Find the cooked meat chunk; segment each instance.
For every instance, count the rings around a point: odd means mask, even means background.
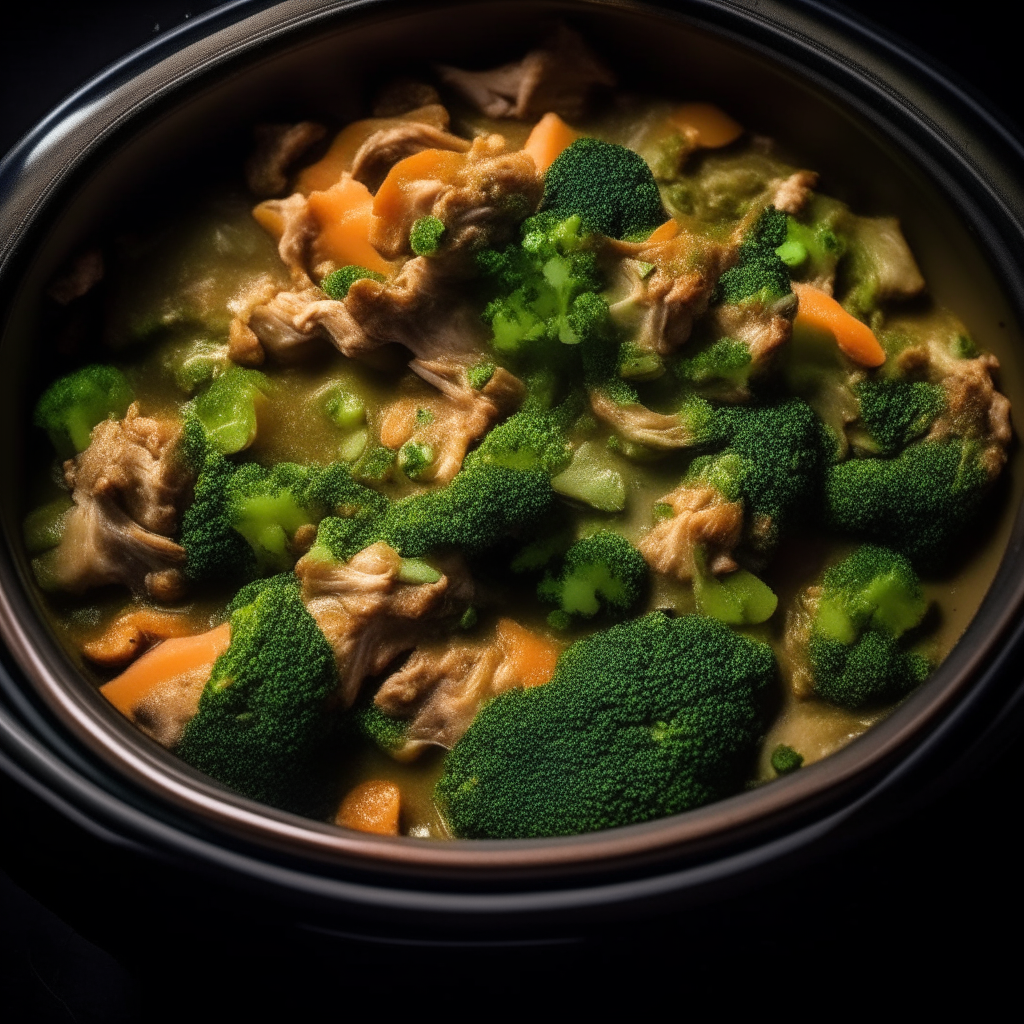
[[[777,350],[790,340],[797,304],[795,295],[790,294],[767,302],[755,296],[736,304],[723,303],[712,308],[708,317],[709,326],[718,337],[728,337],[745,343],[750,351],[753,369],[763,367]]]
[[[491,117],[531,120],[552,111],[567,119],[579,118],[585,113],[595,88],[615,86],[615,77],[598,60],[576,32],[561,24],[543,47],[529,52],[522,60],[485,71],[467,71],[440,64],[435,68],[443,83],[455,89],[481,112]]]
[[[252,310],[244,327],[257,341],[261,348],[275,360],[285,364],[302,361],[315,351],[328,337],[312,312],[313,308],[326,301],[319,288],[310,287],[299,291],[281,291],[268,302],[257,306]],[[251,338],[239,327],[239,349],[245,346],[244,351],[251,352]],[[246,365],[258,365],[254,353]],[[231,341],[235,345],[235,328],[233,323]]]
[[[643,350],[665,355],[683,345],[689,338],[694,321],[705,312],[719,276],[735,259],[736,246],[723,245],[681,230],[673,239],[655,243],[611,243],[610,248],[625,255],[617,264],[617,280],[614,293],[626,295],[610,306],[611,315],[621,327],[628,330],[631,343]]]
[[[999,371],[999,360],[989,353],[970,359],[955,358],[940,340],[903,350],[897,361],[898,368],[908,377],[942,385],[945,393],[946,408],[932,424],[927,439],[940,440],[952,436],[977,440],[984,447],[983,462],[991,479],[995,478],[1006,463],[1008,446],[1012,437],[1009,400],[995,388],[994,375]]]
[[[259,222],[278,238],[278,251],[280,257],[292,276],[293,286],[300,289],[311,284],[308,272],[310,247],[320,230],[319,223],[310,211],[307,197],[297,192],[285,198],[265,201],[255,208],[254,215]]]
[[[323,125],[307,121],[294,124],[265,124],[256,126],[254,132],[256,148],[246,163],[245,170],[247,185],[252,193],[260,198],[281,196],[288,188],[288,172],[310,148],[325,137],[327,130]]]
[[[818,175],[814,172],[806,170],[799,170],[783,179],[776,179],[772,203],[778,210],[791,215],[795,215],[801,212],[809,199],[818,181]]]
[[[502,368],[498,368],[483,388],[475,389],[466,381],[467,364],[455,362],[422,363],[415,359],[409,366],[442,393],[437,398],[425,403],[408,398],[397,401],[384,411],[380,433],[382,444],[397,451],[410,441],[431,456],[425,468],[418,470],[415,478],[419,481],[449,482],[459,471],[470,444],[484,435],[494,425],[517,409],[525,396],[525,388],[518,378]]]
[[[611,425],[624,439],[657,451],[666,451],[687,447],[693,443],[693,438],[687,426],[676,416],[657,413],[638,403],[619,405],[601,391],[590,391],[591,408],[597,418]]]
[[[144,592],[159,600],[176,600],[184,590],[179,568],[185,560],[185,550],[168,538],[176,528],[181,502],[192,480],[176,455],[181,430],[176,421],[142,418],[135,402],[122,421],[105,420],[94,428],[89,448],[64,465],[65,479],[72,492],[74,506],[68,513],[60,544],[40,560],[48,587],[78,593],[95,586],[123,583],[137,593]]]
[[[386,679],[375,696],[374,703],[388,716],[409,721],[402,747],[391,752],[396,759],[403,761],[414,759],[428,745],[450,749],[466,731],[484,702],[513,687],[542,685],[552,675],[561,650],[560,646],[525,629],[510,619],[501,619],[498,624],[493,640],[418,647],[402,667]],[[528,646],[529,658],[522,656]]]
[[[404,584],[399,578],[403,560],[389,545],[379,542],[353,556],[347,563],[338,564],[302,557],[295,570],[301,582],[304,602],[334,650],[339,674],[338,703],[346,708],[352,705],[365,678],[383,671],[398,655],[415,647],[421,637],[422,627],[464,609],[472,597],[472,582],[460,562],[453,558],[445,567],[445,574],[434,584]]]
[[[373,117],[394,117],[425,106],[440,104],[440,97],[436,89],[428,83],[409,78],[398,78],[381,90],[374,102],[372,110]]]
[[[47,294],[61,305],[67,305],[74,300],[83,296],[102,280],[105,270],[102,253],[98,250],[90,250],[79,255],[65,273],[54,280],[47,290]]]
[[[720,575],[738,568],[731,555],[741,539],[743,527],[743,507],[741,503],[727,501],[718,489],[701,485],[693,486],[684,484],[659,500],[673,509],[673,517],[661,521],[640,541],[639,550],[653,570],[684,582],[692,579],[695,573],[695,550],[703,549],[710,571]]]
[[[236,364],[251,367],[261,366],[264,361],[265,353],[259,338],[248,324],[251,316],[256,307],[271,303],[280,290],[280,285],[268,274],[261,274],[251,280],[228,302],[228,309],[233,315],[229,330],[228,356]]]
[[[443,255],[456,258],[489,246],[499,246],[509,241],[518,223],[538,207],[543,191],[543,182],[531,157],[522,151],[508,152],[505,139],[498,134],[475,138],[463,160],[438,161],[433,176],[401,184],[401,208],[388,210],[384,217],[376,203],[369,239],[385,259],[411,255],[409,236],[413,224],[424,215],[436,216],[445,226]]]
[[[372,192],[376,192],[393,165],[400,160],[426,149],[437,149],[463,153],[468,152],[471,146],[468,141],[432,125],[410,121],[377,131],[364,142],[354,157],[351,170],[352,177],[366,185]]]
[[[93,429],[90,446],[74,459],[64,464],[65,479],[75,499],[110,498],[116,501],[132,519],[146,529],[166,535],[174,533],[181,501],[191,481],[189,474],[176,456],[181,426],[176,420],[148,418],[140,416],[138,403],[132,403],[122,421],[104,420]]]

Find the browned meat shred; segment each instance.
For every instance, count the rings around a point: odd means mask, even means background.
[[[470,148],[469,141],[428,124],[409,121],[376,132],[365,141],[354,156],[351,171],[352,177],[366,185],[369,190],[375,193],[394,164],[407,157],[427,149],[438,149],[456,152],[467,152]]]
[[[440,97],[436,89],[430,84],[410,78],[398,78],[387,85],[378,95],[372,107],[372,116],[377,117],[394,117],[425,106],[440,104]]]
[[[695,555],[698,548],[704,551],[708,567],[714,574],[723,574],[737,569],[732,553],[741,540],[743,528],[743,505],[739,502],[730,502],[717,489],[703,485],[682,484],[659,501],[672,507],[673,517],[659,521],[641,540],[638,546],[648,564],[656,571],[684,582],[692,579],[696,572]]]
[[[185,550],[168,538],[176,529],[179,511],[192,479],[176,455],[181,430],[177,421],[143,418],[135,402],[122,421],[105,420],[94,428],[90,445],[82,454],[64,464],[65,479],[72,492],[74,507],[68,512],[60,545],[41,559],[48,586],[76,593],[107,584],[122,584],[164,602],[178,599],[185,589],[180,569],[185,560]]]
[[[294,124],[258,124],[254,130],[256,147],[245,166],[246,182],[251,192],[262,199],[281,196],[288,188],[288,173],[309,150],[326,136],[327,130],[323,125],[307,121]]]
[[[530,51],[522,60],[485,71],[468,71],[445,65],[437,65],[436,70],[442,82],[456,90],[482,113],[495,118],[536,119],[550,110],[569,120],[584,116],[595,90],[615,86],[615,77],[592,53],[579,34],[560,24],[550,39],[540,48]]]
[[[601,391],[594,390],[590,392],[590,406],[597,418],[613,427],[621,437],[636,444],[659,451],[666,451],[687,447],[695,442],[693,436],[677,416],[657,413],[638,403],[618,404]]]
[[[941,385],[945,391],[946,407],[931,426],[927,439],[940,440],[953,436],[979,441],[983,448],[982,461],[991,480],[999,474],[1007,460],[1007,449],[1012,437],[1009,399],[996,390],[994,379],[1000,364],[995,355],[985,354],[969,359],[959,359],[952,356],[943,342],[934,341],[904,350],[897,359],[898,369],[909,378],[926,380]]]
[[[297,563],[295,572],[301,583],[304,603],[334,650],[339,676],[338,705],[350,708],[365,678],[381,673],[397,656],[414,648],[422,637],[423,627],[463,611],[472,599],[473,584],[460,559],[452,557],[443,564],[443,576],[433,584],[406,584],[399,579],[402,561],[398,553],[384,543],[377,543],[356,554],[346,563],[325,562],[305,556]]]
[[[490,246],[500,246],[510,240],[519,222],[537,208],[543,192],[543,184],[532,158],[522,151],[508,152],[506,140],[498,134],[473,139],[464,164],[450,180],[426,179],[416,182],[406,190],[407,205],[400,219],[373,218],[369,240],[386,260],[412,255],[408,237],[413,224],[421,217],[431,215],[442,221],[446,229],[443,252],[446,257],[456,257]]]

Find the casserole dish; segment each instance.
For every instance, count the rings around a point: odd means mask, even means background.
[[[501,28],[509,45],[528,38],[536,19],[558,12],[654,89],[679,92],[698,83],[752,124],[785,140],[793,125],[809,126],[798,148],[814,166],[843,180],[845,165],[863,167],[860,206],[898,211],[942,299],[969,319],[982,345],[999,355],[1010,400],[1020,401],[1024,379],[1017,323],[1021,200],[1012,183],[1015,153],[994,125],[967,128],[972,113],[953,92],[938,103],[898,55],[884,59],[840,21],[803,6],[689,4],[673,12],[615,4],[481,4],[426,7],[386,3],[296,4],[223,10],[128,61],[71,100],[11,153],[2,170],[5,429],[9,438],[3,473],[20,480],[26,400],[41,369],[31,350],[38,298],[56,268],[134,195],[188,181],[187,167],[198,153],[207,162],[240,147],[248,124],[316,107],[318,96],[371,73],[377,53],[395,62],[428,46],[444,59]],[[396,927],[505,928],[571,926],[583,916],[640,913],[753,877],[804,850],[880,820],[882,804],[930,779],[939,748],[963,750],[970,735],[1009,715],[1017,684],[1001,670],[1014,647],[1022,593],[1019,454],[1014,453],[985,570],[994,576],[987,597],[957,647],[928,684],[861,740],[803,773],[688,814],[626,829],[556,840],[438,844],[368,838],[277,812],[230,794],[145,741],[84,685],[43,624],[19,547],[17,491],[5,493],[2,624],[14,671],[4,678],[3,750],[8,765],[86,821],[165,855],[259,885],[268,895],[313,916],[396,921]],[[938,256],[944,247],[958,251],[956,266]]]

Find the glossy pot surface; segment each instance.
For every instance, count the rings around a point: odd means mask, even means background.
[[[885,42],[815,4],[689,2],[666,9],[623,3],[324,3],[295,1],[269,6],[244,3],[217,10],[132,56],[77,93],[17,146],[0,167],[1,418],[8,443],[0,455],[5,480],[22,480],[28,405],[47,369],[37,347],[39,300],[47,281],[75,248],[103,235],[118,210],[164,189],[200,193],[205,179],[195,168],[244,153],[252,123],[317,116],[329,95],[331,123],[359,115],[362,83],[425,53],[444,62],[486,47],[495,63],[526,48],[544,17],[565,16],[637,88],[683,96],[709,96],[762,133],[774,135],[830,182],[860,182],[848,199],[861,211],[898,214],[939,301],[962,313],[982,347],[996,352],[1003,365],[1003,386],[1016,408],[1024,408],[1024,355],[1018,313],[1024,306],[1024,198],[1016,183],[1024,165],[1017,144],[967,98]],[[0,758],[5,769],[100,835],[249,884],[305,913],[452,926],[572,923],[584,917],[643,912],[758,877],[782,861],[878,823],[904,797],[936,782],[938,768],[989,742],[990,729],[1012,718],[1020,690],[1003,668],[1018,643],[1024,576],[1021,466],[1014,452],[986,559],[992,587],[959,644],[927,683],[882,723],[835,755],[777,782],[689,813],[630,828],[556,840],[450,843],[370,837],[275,811],[230,793],[168,754],[127,723],[81,678],[45,625],[20,540],[21,499],[17,486],[2,492],[4,543],[0,556],[0,625],[10,656],[0,671]]]

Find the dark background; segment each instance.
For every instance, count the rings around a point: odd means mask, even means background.
[[[1024,744],[1020,740],[978,775],[873,837],[759,890],[661,920],[638,931],[621,928],[578,946],[547,946],[535,951],[365,947],[313,939],[274,920],[258,901],[101,845],[13,783],[0,777],[0,1015],[10,1021],[177,1020],[223,1013],[228,1020],[325,1013],[342,1020],[368,1004],[379,1014],[491,1014],[502,1009],[544,1015],[628,1001],[631,1013],[717,1014],[749,1002],[760,1014],[917,1013],[961,996],[971,999],[975,1017],[992,1016],[985,1004],[1013,992],[1019,971],[1022,843],[1019,828]],[[98,3],[25,4],[0,26],[0,154],[83,80],[156,35],[216,5],[172,0],[108,0]],[[850,1],[845,6],[904,38],[974,91],[1014,127],[1024,124],[1018,39],[998,26],[991,3],[948,15],[920,2]]]

